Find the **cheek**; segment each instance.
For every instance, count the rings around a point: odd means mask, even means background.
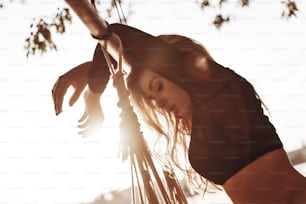
[[[182,106],[183,108],[184,106],[185,111],[189,111],[191,108],[191,99],[188,93],[184,90],[183,90],[180,95],[179,100]]]
[[[189,95],[185,90],[180,87],[176,85],[171,86],[171,89],[168,90],[168,92],[171,97],[171,101],[178,105],[180,109],[184,109],[184,112],[190,106],[191,102]]]
[[[190,102],[186,96],[180,98],[181,104],[184,109],[188,110],[190,105]]]

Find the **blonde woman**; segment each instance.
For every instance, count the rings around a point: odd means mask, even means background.
[[[178,35],[163,35],[156,37],[132,27],[119,24],[113,24],[109,26],[114,34],[118,35],[122,41],[125,59],[129,65],[130,69],[126,78],[126,84],[130,91],[133,104],[139,115],[159,136],[167,141],[168,147],[168,155],[174,164],[184,172],[193,184],[204,191],[208,183],[216,187],[222,187],[234,203],[306,203],[306,178],[296,171],[289,161],[274,127],[264,113],[262,108],[263,104],[253,87],[247,80],[230,69],[216,63],[203,46],[191,39]],[[98,100],[108,80],[109,72],[102,75],[89,74],[88,80],[89,88],[85,93],[86,113],[91,122],[95,121],[90,107],[100,107]],[[59,112],[65,91],[60,88],[61,80],[75,81],[71,75],[67,77],[61,77],[54,86],[53,93],[56,112]],[[98,59],[103,62],[88,67],[89,73],[93,73],[107,69],[105,60],[98,45],[92,64]],[[183,150],[191,166],[181,164],[178,152]],[[90,121],[84,127],[91,127]]]

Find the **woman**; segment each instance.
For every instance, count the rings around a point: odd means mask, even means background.
[[[205,49],[197,43],[186,37],[175,35],[164,35],[157,38],[131,27],[116,24],[110,26],[122,41],[124,49],[124,57],[131,66],[131,70],[127,78],[127,85],[131,93],[133,103],[144,120],[160,134],[168,141],[168,151],[174,163],[185,172],[194,183],[205,184],[205,178],[214,185],[222,186],[234,203],[306,203],[306,179],[294,169],[290,163],[274,128],[265,115],[261,107],[262,104],[252,85],[233,71],[214,62]],[[193,169],[183,168],[177,156],[180,146],[184,150]],[[94,93],[89,89],[85,98],[89,99]],[[55,89],[54,96],[58,95]],[[162,125],[165,120],[167,125]]]

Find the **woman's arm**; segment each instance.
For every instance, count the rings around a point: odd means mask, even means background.
[[[80,134],[84,136],[88,136],[93,133],[96,129],[102,127],[104,120],[104,114],[100,102],[100,98],[106,87],[108,83],[110,77],[110,73],[108,65],[105,58],[100,44],[98,43],[95,50],[92,62],[92,66],[90,68],[88,75],[88,88],[84,94],[85,107],[85,111],[83,115],[79,120],[79,128],[81,128]],[[116,66],[116,62],[111,58],[113,64]]]
[[[83,63],[71,69],[67,72],[59,77],[54,85],[52,89],[52,96],[56,115],[59,115],[62,111],[63,100],[69,87],[73,87],[74,88],[74,92],[69,101],[69,105],[72,107],[77,100],[87,84],[88,79],[88,73],[92,65],[92,64],[91,60],[87,62]]]
[[[118,59],[120,47],[120,38],[114,33],[110,30],[108,25],[106,21],[99,16],[93,5],[92,6],[88,0],[65,0],[88,28],[90,31],[93,37],[100,40],[100,43],[114,59]]]
[[[103,93],[106,87],[110,77],[110,72],[106,61],[100,44],[98,43],[95,49],[94,54],[92,61],[92,65],[89,70],[88,75],[88,85],[90,90],[95,93],[99,93],[99,94]],[[114,65],[116,63],[113,59],[112,61]]]
[[[59,77],[54,85],[52,89],[52,94],[56,115],[60,114],[62,111],[63,100],[69,87],[74,87],[74,92],[70,99],[69,104],[71,107],[77,101],[80,95],[83,91],[86,85],[88,84],[90,91],[96,94],[101,95],[104,91],[106,87],[110,77],[110,73],[99,43],[98,43],[95,49],[93,60],[78,65]],[[115,63],[114,59],[112,63]]]
[[[92,62],[87,62],[77,66],[58,78],[57,82],[53,85],[52,94],[54,103],[55,111],[57,115],[61,113],[62,109],[63,100],[68,88],[71,86],[75,89],[75,91],[70,100],[69,104],[72,106],[77,100],[87,84],[88,84],[89,89],[87,89],[84,95],[85,107],[85,111],[83,115],[79,120],[79,125],[78,127],[82,129],[80,133],[85,136],[90,134],[92,130],[98,127],[102,126],[104,120],[104,116],[102,108],[100,104],[100,98],[106,87],[110,77],[110,72],[108,66],[101,49],[101,45],[98,43],[95,50]],[[115,62],[112,58],[112,63],[116,64]]]

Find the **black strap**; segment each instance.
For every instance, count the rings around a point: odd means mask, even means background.
[[[107,22],[107,29],[105,33],[99,36],[94,36],[92,33],[91,35],[94,39],[101,40],[107,40],[112,36],[113,32],[113,29],[112,29]]]

